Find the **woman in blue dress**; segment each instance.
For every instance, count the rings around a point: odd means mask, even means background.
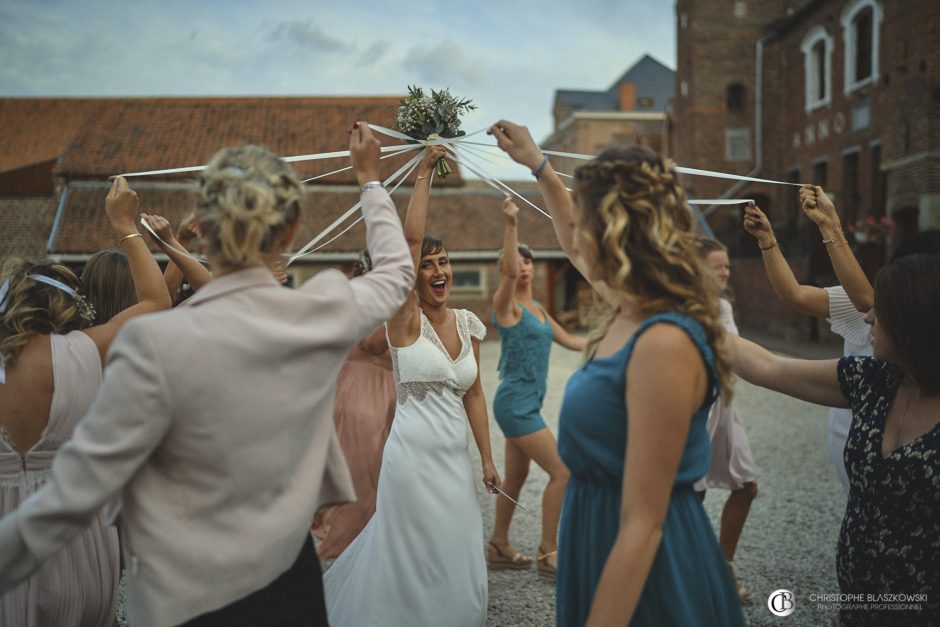
[[[556,442],[540,413],[546,390],[549,359],[552,341],[572,350],[584,350],[585,340],[569,333],[551,317],[533,297],[534,264],[531,249],[518,243],[517,224],[518,206],[508,197],[502,207],[505,219],[505,232],[501,263],[501,281],[494,295],[494,324],[502,338],[499,365],[500,383],[493,402],[494,416],[505,437],[505,471],[502,489],[517,501],[533,460],[550,475],[542,499],[542,534],[536,557],[538,575],[554,581],[557,564],[557,531],[563,496],[569,473],[558,453]],[[508,499],[501,498],[497,500],[494,526],[487,548],[488,565],[493,570],[529,569],[533,561],[509,543],[509,529],[516,504]]]
[[[569,258],[609,305],[609,311],[588,338],[588,359],[568,382],[559,425],[559,453],[571,472],[562,510],[557,587],[557,625],[744,625],[744,618],[731,576],[706,512],[692,487],[709,469],[710,447],[706,424],[708,411],[719,389],[729,394],[729,367],[721,349],[724,333],[719,320],[719,307],[706,272],[696,254],[691,215],[673,165],[645,148],[610,148],[575,172],[575,198],[569,193],[525,128],[502,120],[489,130],[512,159],[531,168],[551,212],[558,240]]]

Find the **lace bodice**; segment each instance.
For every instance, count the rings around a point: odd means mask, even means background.
[[[430,392],[439,397],[448,391],[461,398],[477,379],[477,364],[472,352],[471,338],[482,340],[487,330],[477,316],[468,310],[454,310],[461,349],[457,359],[452,359],[427,318],[419,309],[421,331],[417,341],[406,347],[390,347],[397,392],[398,404],[403,405],[410,399],[422,402]]]

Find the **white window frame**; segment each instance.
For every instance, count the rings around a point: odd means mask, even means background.
[[[844,8],[840,21],[842,25],[845,54],[844,71],[844,93],[848,94],[860,88],[877,82],[878,78],[880,33],[880,26],[884,17],[882,8],[876,0],[856,0]],[[867,8],[872,8],[872,25],[871,60],[872,72],[868,78],[856,82],[854,78],[856,71],[856,52],[857,44],[855,31],[852,26],[856,14]]]
[[[462,295],[471,294],[483,294],[487,293],[487,276],[486,267],[482,265],[464,265],[462,263],[452,269],[452,272],[476,272],[479,278],[478,286],[458,286],[453,282],[451,289],[453,293]]]
[[[810,30],[804,37],[800,47],[804,57],[805,81],[805,111],[809,112],[830,104],[832,95],[832,55],[834,48],[834,39],[823,26],[819,25]],[[820,41],[824,42],[824,68],[820,69],[824,72],[824,82],[827,94],[822,98],[816,98],[814,93],[818,80],[820,68],[816,67],[816,60],[813,49]]]

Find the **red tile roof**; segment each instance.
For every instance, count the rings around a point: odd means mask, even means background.
[[[438,188],[431,196],[428,232],[443,238],[451,251],[497,250],[502,244],[503,220],[500,208],[503,195],[475,180],[459,188]],[[115,246],[115,239],[110,230],[104,208],[107,186],[103,184],[99,188],[73,187],[70,191],[53,248],[54,253],[90,253]],[[304,202],[301,229],[294,247],[299,248],[333,221],[358,200],[358,188],[350,186],[314,186],[309,189]],[[140,197],[141,211],[165,216],[173,224],[177,224],[193,207],[192,195],[178,185],[141,183],[134,186]],[[551,221],[523,203],[521,207],[519,225],[520,239],[536,249],[558,249]],[[353,252],[365,246],[364,228],[361,223],[325,248],[322,252]],[[528,182],[511,186],[539,206],[544,206],[535,185]],[[411,189],[404,186],[392,196],[403,217]]]
[[[75,135],[89,119],[102,109],[119,101],[111,99],[63,98],[1,98],[0,103],[0,173],[25,166],[58,158],[65,150]]]
[[[0,228],[0,258],[11,256],[19,256],[41,260],[45,255],[45,250],[55,213],[55,200],[51,198],[37,197],[26,198],[0,198],[0,216],[2,216],[2,228]]]
[[[348,146],[347,129],[354,120],[363,120],[389,127],[393,124],[399,97],[247,97],[243,98],[166,98],[130,99],[100,111],[75,138],[56,169],[55,174],[71,179],[103,179],[112,174],[203,165],[221,148],[249,143],[260,144],[283,156],[289,156],[345,150]],[[295,169],[304,178],[348,166],[348,157],[328,160],[294,163]],[[350,171],[323,179],[324,184],[355,183],[355,177]],[[383,145],[401,144],[398,140],[382,137]],[[456,176],[448,180],[449,185],[459,184],[459,171]],[[181,175],[171,176],[162,179],[180,179]]]

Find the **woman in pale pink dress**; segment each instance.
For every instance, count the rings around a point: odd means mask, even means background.
[[[32,264],[21,259],[10,259],[4,264],[0,286],[0,516],[10,512],[45,483],[55,454],[93,402],[102,378],[102,366],[108,347],[122,325],[133,316],[169,307],[170,300],[158,266],[136,230],[137,197],[120,178],[108,196],[107,213],[128,261],[138,302],[101,324],[81,330],[96,317],[95,306],[104,312],[127,295],[115,295],[106,301],[101,290],[91,289],[87,293],[99,295],[93,303],[83,296],[82,282],[66,267],[53,264]],[[120,573],[117,532],[109,523],[110,514],[106,509],[64,549],[54,554],[34,576],[0,597],[0,625],[14,627],[103,627],[113,625]],[[122,260],[119,254],[95,260],[105,265]],[[107,270],[97,276],[115,276]]]
[[[363,529],[375,512],[377,487],[382,460],[382,453],[395,413],[396,393],[384,324],[351,349],[338,376],[334,410],[335,425],[346,460],[351,472],[357,497],[355,502],[325,508],[318,513],[312,529],[319,542],[316,549],[320,561],[337,558]],[[354,267],[353,276],[360,276],[371,270],[371,259],[367,251],[363,251]]]
[[[720,398],[712,406],[707,423],[711,441],[711,464],[708,474],[696,484],[695,488],[703,499],[706,488],[719,488],[731,491],[722,511],[719,534],[719,542],[734,577],[738,593],[742,601],[750,600],[751,593],[737,580],[733,565],[734,555],[753,500],[757,494],[757,480],[759,473],[743,426],[736,415],[733,404]],[[698,242],[698,251],[715,280],[715,289],[720,293],[725,291],[730,277],[730,264],[726,247],[714,239],[701,238]],[[721,321],[727,333],[738,335],[731,303],[722,297],[719,301]]]

